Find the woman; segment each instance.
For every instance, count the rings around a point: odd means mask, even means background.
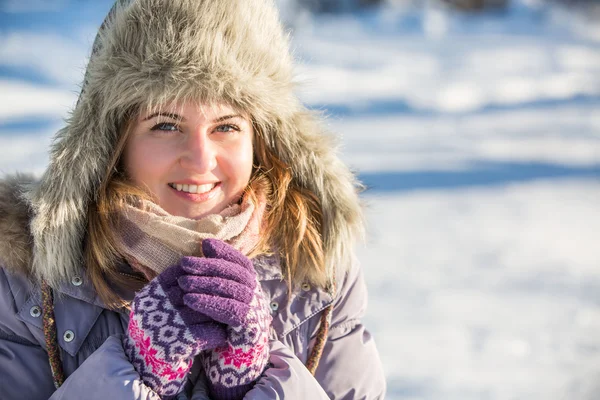
[[[0,392],[0,399],[27,399],[266,398],[383,398],[386,385],[375,345],[360,320],[366,308],[366,288],[350,247],[362,224],[354,177],[335,155],[331,140],[322,132],[315,117],[302,106],[292,92],[292,67],[287,42],[271,0],[134,0],[117,2],[99,31],[78,102],[66,127],[57,134],[51,151],[49,167],[38,183],[22,175],[6,178],[0,185]]]

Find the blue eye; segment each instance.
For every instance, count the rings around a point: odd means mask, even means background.
[[[167,122],[163,122],[157,124],[150,129],[153,131],[162,131],[175,132],[179,130],[178,126],[176,124]]]
[[[240,130],[240,128],[238,126],[230,124],[223,124],[225,125],[220,125],[215,128],[215,131],[218,132],[228,133],[239,132]]]

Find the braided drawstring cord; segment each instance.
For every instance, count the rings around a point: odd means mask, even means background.
[[[55,386],[57,389],[62,385],[65,380],[57,337],[57,332],[54,314],[53,293],[51,287],[43,280],[41,285],[42,293],[42,303],[43,331],[51,370]]]
[[[310,373],[314,376],[323,352],[325,345],[326,344],[332,317],[333,305],[331,304],[324,309],[320,319],[320,324],[313,348],[307,361],[306,366]],[[336,290],[336,278],[334,273],[329,291],[333,298],[335,298]]]

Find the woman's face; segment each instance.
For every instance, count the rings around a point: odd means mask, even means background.
[[[237,201],[248,184],[251,175],[253,159],[253,128],[248,118],[237,113],[231,107],[221,104],[215,106],[187,104],[164,107],[160,112],[143,114],[139,116],[127,141],[124,152],[124,164],[126,172],[135,184],[150,191],[156,203],[171,215],[197,219],[209,214],[219,213],[229,205]]]

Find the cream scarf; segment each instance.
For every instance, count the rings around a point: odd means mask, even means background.
[[[218,214],[212,214],[196,220],[171,215],[151,201],[140,200],[137,206],[126,205],[120,214],[120,250],[131,266],[144,274],[150,280],[170,266],[179,262],[182,256],[202,256],[201,241],[208,238],[216,238],[227,242],[244,254],[248,254],[258,242],[261,224],[266,204],[261,195],[257,205],[246,194],[240,203],[231,205]]]

